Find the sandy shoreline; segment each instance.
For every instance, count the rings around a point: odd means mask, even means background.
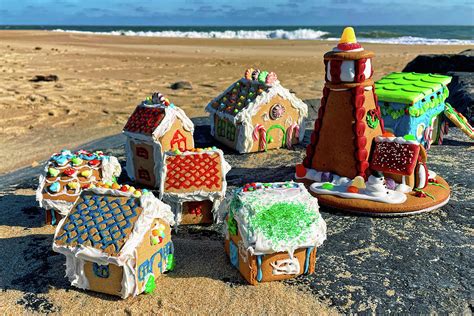
[[[41,31],[0,31],[1,74],[0,87],[0,174],[46,159],[52,152],[65,148],[71,148],[94,139],[119,133],[135,105],[149,93],[156,90],[166,93],[174,103],[182,107],[190,117],[205,116],[204,107],[206,103],[238,78],[249,65],[277,72],[284,86],[293,89],[301,99],[320,98],[323,82],[323,70],[322,55],[335,44],[325,41],[245,40],[163,38],[90,35]],[[456,53],[469,47],[465,46],[386,45],[378,44],[365,44],[366,48],[376,51],[374,63],[377,78],[388,72],[402,69],[408,62],[421,53]],[[193,90],[170,90],[170,84],[180,80],[192,81]],[[59,82],[29,82],[34,75],[59,75]]]

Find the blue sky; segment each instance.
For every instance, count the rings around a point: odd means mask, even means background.
[[[215,0],[91,0],[0,0],[0,24],[49,24],[116,25],[240,25],[364,25],[397,24],[474,25],[474,0],[468,0],[314,0],[247,0],[243,1]]]

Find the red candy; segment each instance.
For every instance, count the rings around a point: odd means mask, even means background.
[[[69,177],[75,174],[76,172],[76,170],[72,168],[68,168],[64,170],[63,173],[64,175]]]
[[[301,178],[305,176],[307,172],[305,167],[301,164],[297,164],[296,167],[296,175]]]
[[[358,193],[359,191],[360,190],[356,187],[354,186],[350,186],[348,187],[347,188],[347,192],[352,193]]]
[[[89,161],[88,165],[89,164],[91,166],[98,166],[100,164],[100,160],[96,159]]]

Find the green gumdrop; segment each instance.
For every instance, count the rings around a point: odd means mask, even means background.
[[[173,254],[169,254],[167,259],[167,263],[166,270],[169,271],[173,271],[175,267],[176,263],[175,264],[174,256]]]
[[[322,187],[324,189],[328,190],[332,190],[334,187],[334,185],[330,183],[327,183],[327,182],[323,184]]]
[[[265,83],[267,75],[268,75],[268,71],[264,71],[260,72],[260,73],[258,77],[258,81],[262,83]]]
[[[144,292],[147,294],[153,293],[153,292],[155,289],[156,288],[155,279],[153,275],[150,275],[146,283]]]
[[[59,174],[59,170],[54,168],[49,168],[48,171],[49,175],[53,177],[55,177]]]
[[[410,141],[416,141],[416,137],[414,135],[408,134],[404,136],[404,139]]]

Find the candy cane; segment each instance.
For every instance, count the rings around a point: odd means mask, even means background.
[[[266,140],[266,130],[263,125],[259,124],[256,124],[255,128],[252,135],[253,135],[253,140],[255,141],[259,141],[259,150],[263,151],[265,150]]]
[[[426,145],[425,146],[426,149],[429,150],[431,146],[432,129],[432,127],[428,127],[425,129],[424,136]]]
[[[299,125],[295,123],[291,125],[290,126],[287,130],[286,144],[288,149],[291,149],[293,144],[292,145],[293,136],[298,139],[299,137]],[[293,134],[294,131],[294,136]]]

